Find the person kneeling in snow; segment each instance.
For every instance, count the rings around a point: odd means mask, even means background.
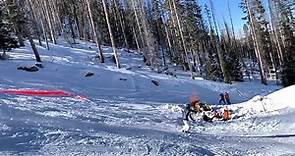
[[[231,119],[230,115],[230,112],[227,106],[226,106],[224,110],[223,120],[226,121],[230,120]]]
[[[184,125],[182,129],[182,132],[188,132],[190,128],[189,121],[189,119],[193,121],[196,121],[191,117],[192,113],[201,113],[201,111],[202,113],[200,100],[196,99],[197,100],[193,100],[191,103],[187,104],[184,112],[184,117],[183,121]]]

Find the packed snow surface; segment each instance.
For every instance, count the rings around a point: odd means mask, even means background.
[[[119,49],[123,69],[117,69],[111,61],[111,48],[104,47],[105,55],[107,60],[105,64],[98,63],[95,45],[81,41],[71,48],[61,41],[59,45],[50,44],[50,51],[42,47],[38,47],[43,63],[44,68],[39,68],[38,72],[27,72],[16,69],[21,66],[31,66],[35,64],[33,55],[29,46],[17,49],[9,53],[11,59],[0,62],[0,90],[57,90],[69,93],[74,96],[59,96],[55,97],[19,95],[0,93],[0,155],[131,155],[250,155],[295,155],[295,145],[295,87],[293,86],[279,90],[280,86],[272,85],[264,86],[257,81],[229,84],[205,80],[201,78],[191,81],[189,74],[174,67],[172,71],[177,77],[161,74],[157,74],[143,64],[141,55],[134,52],[128,53],[123,49]],[[234,104],[229,106],[233,119],[226,122],[215,120],[211,124],[201,121],[191,122],[191,133],[184,133],[180,132],[182,125],[182,108],[192,95],[196,95],[203,101],[211,104],[222,112],[224,106],[217,105],[218,101],[218,93],[228,91]],[[152,80],[157,81],[160,86],[153,85]],[[88,73],[94,73],[89,77],[84,77]]]

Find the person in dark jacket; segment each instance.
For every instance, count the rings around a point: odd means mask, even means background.
[[[183,121],[184,125],[183,124],[182,132],[189,132],[190,127],[189,122],[189,120],[196,121],[192,118],[191,114],[192,116],[192,113],[198,113],[202,112],[200,105],[200,101],[198,100],[193,100],[193,101],[186,105],[184,113],[184,117]]]
[[[184,120],[187,120],[188,122],[189,118],[192,120],[194,120],[191,116],[192,113],[195,113],[202,112],[200,105],[200,101],[198,99],[197,101],[193,101],[190,103],[186,105],[185,112]]]
[[[229,94],[230,93],[226,92],[224,94],[224,98],[226,102],[228,105],[231,104]]]
[[[221,93],[219,95],[219,105],[223,105],[226,104],[224,95],[225,94]]]

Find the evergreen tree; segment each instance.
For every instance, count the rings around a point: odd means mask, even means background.
[[[295,50],[294,52],[295,46],[295,32],[293,22],[294,22],[294,18],[288,4],[289,4],[288,1],[277,1],[277,11],[279,19],[279,29],[281,33],[281,37],[284,49],[283,60],[284,60],[283,64],[282,77],[282,82],[284,86],[287,86],[295,84]]]
[[[223,79],[222,70],[221,72],[220,64],[217,51],[216,40],[217,37],[213,29],[212,16],[210,11],[206,4],[205,7],[205,11],[207,19],[207,22],[209,26],[209,36],[206,43],[205,47],[207,47],[207,60],[205,66],[206,78],[211,80],[218,81],[216,80],[220,81]]]
[[[6,52],[12,49],[13,48],[17,48],[18,46],[16,39],[13,36],[12,30],[11,29],[11,25],[7,19],[7,15],[4,10],[3,4],[0,4],[0,49],[3,53],[0,57],[1,58],[5,56],[5,52]]]

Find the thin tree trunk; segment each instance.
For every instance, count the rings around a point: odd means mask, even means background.
[[[133,25],[132,27],[133,35],[135,39],[135,41],[137,48],[138,52],[140,52],[140,47],[138,39],[135,28],[134,27]]]
[[[142,45],[143,48],[144,46],[144,42],[145,42],[143,38],[141,27],[141,24],[140,24],[138,15],[135,4],[134,0],[130,0],[132,5],[133,10],[135,17],[139,33]],[[143,50],[144,61],[145,63],[148,59],[147,58],[147,54],[145,50]]]
[[[36,47],[34,42],[30,34],[28,35],[28,39],[32,48],[34,54],[37,62],[42,62]]]
[[[248,0],[246,0],[246,5],[248,12],[249,17],[251,26],[250,25],[251,31],[254,34],[252,35],[251,35],[253,39],[254,43],[255,51],[259,64],[261,80],[261,83],[267,85],[266,74],[265,76],[264,66],[262,61],[261,52],[261,45],[260,47],[258,39],[257,36],[258,38],[256,31],[256,29],[252,13],[252,8],[251,10],[250,4]]]
[[[40,21],[43,34],[46,44],[46,46],[47,50],[51,49],[49,48],[48,37],[47,31],[44,23],[46,23],[46,19],[45,15],[46,16],[43,9],[42,4],[40,4],[39,0],[37,0],[37,9],[36,7],[37,11],[37,15],[42,18],[40,20]]]
[[[104,61],[103,50],[102,50],[100,37],[99,37],[97,32],[96,27],[93,16],[91,8],[90,0],[86,0],[88,10],[88,14],[89,14],[90,21],[92,28],[94,39],[96,43],[97,48],[99,49],[99,55],[101,64],[102,63],[104,63]]]
[[[227,69],[226,66],[225,58],[224,53],[221,49],[220,43],[220,39],[217,25],[215,17],[214,8],[212,0],[209,0],[211,8],[213,21],[214,26],[214,30],[217,36],[217,41],[214,39],[214,40],[216,47],[217,52],[220,65],[222,73],[223,73],[224,78],[224,82],[229,83],[231,83],[231,79]],[[211,36],[214,38],[215,38],[213,35]]]
[[[171,60],[174,59],[175,56],[171,42],[169,34],[167,27],[166,23],[165,25],[164,23],[165,35],[167,40],[168,46],[169,51],[172,57],[170,58]]]
[[[115,5],[115,8],[118,15],[119,13],[119,21],[122,31],[125,45],[127,49],[129,49],[129,45],[127,41],[126,31],[125,26],[125,24],[122,13],[119,8],[116,0],[113,0]]]
[[[177,23],[181,38],[185,54],[185,57],[187,62],[189,66],[189,68],[191,72],[191,78],[194,79],[195,79],[193,72],[192,66],[189,59],[187,49],[185,42],[184,36],[183,34],[181,25],[179,19],[176,6],[175,1],[176,0],[172,0],[173,7],[176,18]]]
[[[52,22],[50,14],[48,8],[49,10],[48,5],[48,0],[41,0],[41,4],[43,2],[44,7],[43,5],[44,9],[45,7],[46,16],[50,32],[52,42],[55,44],[57,44],[56,40],[55,35],[54,29],[52,24],[54,23]]]
[[[139,14],[141,18],[141,22],[143,26],[143,30],[145,39],[145,41],[149,54],[149,62],[153,67],[158,68],[158,67],[154,65],[156,65],[155,60],[156,62],[156,54],[155,54],[156,52],[153,47],[156,46],[151,43],[155,43],[153,41],[153,37],[151,37],[152,34],[150,32],[147,26],[148,26],[148,22],[146,20],[146,14],[144,12],[144,8],[142,2],[142,0],[139,0],[139,6],[140,6],[139,10]]]
[[[58,35],[62,34],[65,35],[63,31],[62,23],[61,22],[60,17],[57,12],[58,10],[57,6],[56,5],[56,1],[54,0],[49,0],[50,5],[49,6],[50,11],[51,9],[51,13],[53,18],[53,22],[55,26],[57,25],[57,29]],[[56,27],[54,28],[56,29]]]
[[[176,39],[172,40],[172,44],[173,42],[175,47],[176,45],[175,49],[179,49],[179,46],[183,45],[182,44],[180,40],[179,42],[179,32],[177,30],[175,15],[173,7],[171,3],[171,0],[168,0],[168,3],[171,16],[172,24],[172,34],[173,32],[175,36],[172,37],[176,37],[174,38]],[[175,51],[174,55],[175,53],[175,58],[178,59],[181,57],[176,55],[178,54]],[[181,53],[181,56],[183,56],[183,53]]]
[[[270,19],[272,30],[273,28],[273,41],[275,42],[276,48],[278,52],[277,54],[279,62],[279,65],[282,66],[284,61],[283,54],[283,50],[281,49],[283,49],[280,43],[278,35],[279,33],[277,29],[277,14],[276,16],[273,9],[271,8],[276,6],[275,5],[272,0],[268,0],[270,13],[271,21]]]
[[[32,6],[33,4],[31,0],[26,1],[28,2],[29,9],[30,9],[32,13],[34,26],[36,30],[37,35],[38,37],[39,45],[42,46],[41,36],[39,28],[37,24],[36,12]]]
[[[117,68],[121,68],[119,60],[118,53],[117,53],[115,44],[112,31],[110,24],[108,11],[107,8],[105,0],[102,0],[104,10],[107,24],[110,37],[113,51],[116,62]]]

